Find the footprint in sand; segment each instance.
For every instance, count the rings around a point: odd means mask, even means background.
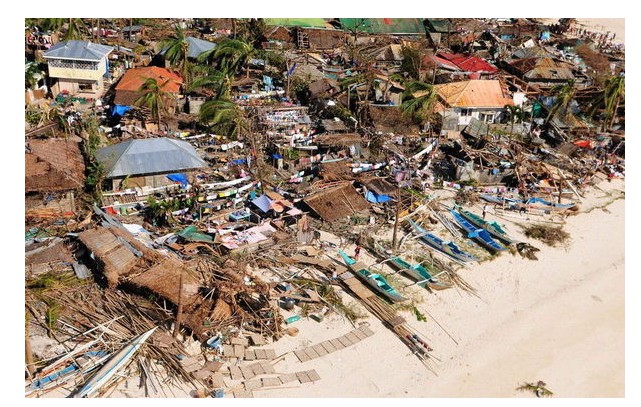
[[[591,298],[596,301],[601,302],[602,302],[602,299],[599,297],[595,295],[591,295]]]

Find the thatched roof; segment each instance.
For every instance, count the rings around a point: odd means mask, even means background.
[[[28,150],[25,155],[25,192],[41,192],[75,190],[83,188],[85,180],[84,172],[85,170],[84,161],[77,142],[61,139],[46,139],[44,140],[31,140],[28,144]]]
[[[370,205],[356,190],[350,182],[336,187],[323,190],[305,199],[304,202],[324,220],[330,222],[347,217],[361,211],[369,210]]]
[[[79,233],[78,237],[84,244],[94,255],[95,259],[105,276],[110,287],[115,287],[118,283],[119,277],[127,274],[139,263],[140,257],[135,254],[136,249],[124,239],[114,233],[115,228],[95,228]]]
[[[377,132],[390,133],[418,134],[418,127],[411,120],[403,115],[399,106],[381,105],[368,104],[367,107],[367,112],[371,123]]]
[[[64,243],[63,239],[59,238],[55,238],[43,242],[35,243],[25,247],[25,265],[30,265],[57,262],[63,262],[70,263],[74,261],[73,257],[70,250]]]
[[[127,282],[148,290],[162,297],[176,305],[179,303],[180,277],[182,272],[183,284],[182,300],[183,304],[190,304],[196,301],[199,297],[199,282],[184,266],[177,261],[171,258],[166,259],[139,275]]]

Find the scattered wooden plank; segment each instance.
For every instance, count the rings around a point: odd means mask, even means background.
[[[374,331],[373,331],[366,325],[362,325],[357,329],[364,333],[367,337],[374,335]]]
[[[212,372],[208,370],[204,369],[200,369],[192,373],[192,376],[198,380],[204,380],[208,378],[208,377],[212,375]]]
[[[339,337],[336,339],[342,343],[344,347],[349,347],[352,343],[347,339],[345,335]]]
[[[306,372],[308,377],[312,382],[320,380],[321,378],[315,370],[310,370]]]
[[[277,377],[272,377],[268,378],[262,378],[262,386],[265,387],[279,386],[282,384],[279,378]]]
[[[335,351],[337,351],[336,350],[335,346],[330,342],[332,341],[323,341],[325,342],[321,342],[321,346],[328,352],[326,353],[331,353]]]
[[[353,334],[357,336],[359,340],[362,340],[367,338],[368,337],[364,332],[359,329],[356,329],[350,332],[354,333]]]
[[[353,344],[360,342],[360,339],[352,332],[350,332],[345,335],[345,338],[351,342]]]
[[[259,363],[262,369],[265,374],[271,374],[275,372],[275,369],[273,365],[267,361],[259,362]]]
[[[279,376],[280,381],[284,384],[294,381],[297,381],[298,379],[295,373],[286,373],[288,374],[283,374]]]
[[[334,339],[330,339],[330,343],[334,346],[336,350],[340,350],[345,348],[345,345],[337,338],[332,338]]]
[[[256,358],[255,351],[252,349],[245,349],[245,354],[244,358],[245,360],[250,361],[256,360]]]
[[[324,348],[322,345],[318,344],[312,346],[312,347],[314,350],[319,356],[320,357],[327,355],[328,353]]]
[[[245,347],[249,345],[249,340],[246,338],[241,338],[237,337],[235,338],[231,338],[230,340],[230,344],[235,345],[240,345],[245,346]]]
[[[243,375],[242,372],[238,366],[229,366],[229,370],[231,378],[234,380],[241,380],[243,379]]]
[[[245,352],[245,347],[242,345],[233,345],[234,351],[234,357],[236,357],[240,359],[244,358]]]
[[[319,355],[310,347],[305,348],[306,355],[308,355],[310,359],[314,359],[319,357]]]
[[[262,383],[260,379],[252,379],[254,380],[249,380],[244,382],[245,390],[249,391],[261,388],[262,387]]]
[[[234,357],[234,349],[233,345],[225,344],[223,346],[223,357],[228,358]]]
[[[265,355],[267,360],[272,360],[276,358],[276,353],[274,349],[265,349]]]
[[[266,359],[266,353],[265,349],[254,349],[254,354],[255,352],[256,359]]]
[[[237,390],[232,392],[234,398],[253,398],[253,392],[245,390]]]
[[[312,382],[312,381],[309,377],[306,371],[302,372],[297,372],[296,375],[300,383],[305,383]]]
[[[212,372],[217,372],[224,366],[224,362],[214,361],[209,361],[204,364],[203,369],[206,369]]]
[[[225,387],[225,386],[222,373],[218,372],[212,375],[209,380],[209,384],[211,388]]]
[[[249,333],[249,339],[252,345],[257,346],[265,345],[267,343],[265,338],[261,335],[253,333]]]
[[[239,368],[242,374],[244,379],[251,379],[256,376],[256,375],[253,370],[249,367],[247,366],[239,366]]]
[[[294,351],[294,353],[298,358],[300,361],[301,362],[305,362],[310,360],[309,356],[306,353],[304,349],[302,350],[300,350]]]
[[[249,366],[249,368],[253,371],[255,375],[261,375],[266,373],[263,368],[263,366],[259,363],[254,363]]]

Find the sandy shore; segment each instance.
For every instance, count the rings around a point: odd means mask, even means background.
[[[624,344],[624,200],[611,200],[625,188],[621,180],[601,185],[614,191],[611,197],[599,191],[583,204],[584,208],[611,202],[605,209],[598,209],[568,218],[564,229],[572,235],[572,242],[565,248],[550,248],[537,241],[528,241],[541,249],[538,262],[505,253],[497,259],[461,270],[460,275],[477,289],[479,298],[458,290],[447,290],[432,294],[413,286],[407,289],[408,295],[424,297],[419,309],[429,316],[427,322],[419,322],[410,314],[404,315],[411,326],[428,337],[438,360],[433,365],[438,376],[431,372],[388,330],[375,318],[366,319],[375,335],[347,349],[303,363],[289,352],[276,366],[278,373],[314,369],[322,376],[319,382],[253,393],[257,397],[533,397],[515,389],[522,383],[543,380],[556,397],[623,397],[625,365]],[[295,337],[286,337],[271,345],[281,354],[342,335],[353,328],[337,315],[319,324],[311,319],[296,322],[301,334]],[[516,237],[523,238],[519,228],[500,219]]]

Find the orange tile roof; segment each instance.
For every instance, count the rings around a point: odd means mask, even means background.
[[[506,105],[513,105],[512,99],[506,96],[499,81],[497,80],[469,80],[436,85],[435,87],[441,99],[448,107],[502,107]]]
[[[118,83],[116,87],[116,91],[128,91],[137,92],[145,81],[146,79],[151,78],[156,79],[159,85],[166,91],[172,93],[179,93],[182,82],[182,78],[175,73],[164,68],[152,66],[136,68],[127,70]]]

